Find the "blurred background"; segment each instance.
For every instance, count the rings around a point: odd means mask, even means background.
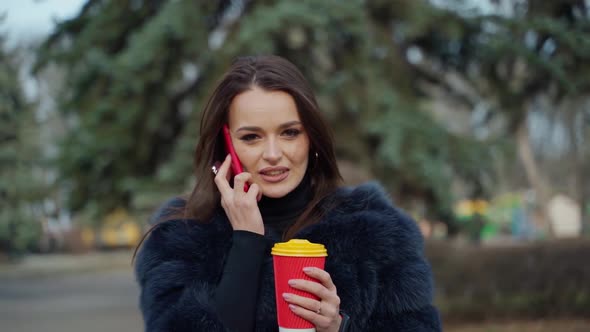
[[[143,330],[131,262],[134,248],[149,225],[150,214],[168,197],[188,192],[193,184],[192,155],[197,140],[200,112],[217,79],[237,55],[268,53],[281,55],[296,63],[313,85],[321,107],[335,132],[339,162],[347,185],[377,179],[387,188],[395,202],[415,218],[426,238],[426,253],[432,264],[436,281],[436,300],[447,331],[590,331],[590,46],[590,1],[578,0],[200,0],[4,0],[0,2],[0,319],[3,331],[66,331]]]

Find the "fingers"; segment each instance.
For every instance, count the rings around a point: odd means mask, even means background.
[[[228,178],[230,175],[231,158],[228,154],[223,163],[219,167],[214,179],[214,181],[221,195],[220,203],[234,230],[244,230],[264,235],[264,225],[260,211],[257,204],[257,198],[260,194],[260,189],[258,185],[252,185],[250,189],[246,192],[244,186],[247,181],[251,180],[252,174],[245,172],[236,175],[233,180],[233,189]]]
[[[327,290],[323,285],[317,282],[308,280],[300,279],[292,279],[294,280],[289,280],[288,283],[291,287],[317,295],[318,297],[322,298],[321,294],[320,293],[325,290]]]
[[[324,330],[328,329],[332,325],[340,326],[337,322],[339,317],[339,314],[333,315],[324,315],[324,307],[321,308],[322,314],[318,314],[315,310],[309,310],[303,307],[294,304],[290,304],[289,307],[292,312],[315,325],[318,330]]]
[[[308,267],[303,269],[306,274],[318,281],[313,281],[301,279],[295,279],[289,280],[289,285],[296,289],[310,293],[316,296],[318,300],[290,293],[283,294],[284,299],[291,304],[289,308],[297,315],[311,322],[317,327],[324,329],[337,323],[339,318],[340,300],[335,286],[329,273],[321,269],[314,267]]]
[[[329,317],[334,316],[339,314],[339,305],[332,303],[328,302],[324,302],[303,296],[298,295],[290,293],[284,293],[283,298],[288,302],[296,307],[300,307],[317,315],[325,316]]]
[[[329,273],[322,269],[315,267],[305,267],[303,270],[304,273],[317,281],[311,281],[300,279],[294,280],[290,280],[289,284],[293,283],[292,287],[312,293],[316,295],[321,298],[325,298],[324,293],[331,293],[336,291],[336,287],[333,282]]]
[[[237,188],[241,188],[243,190],[236,190],[237,193],[244,192],[245,184],[252,179],[252,175],[247,172],[243,172],[235,176],[233,180],[234,185],[233,188],[230,186],[229,182],[231,178],[231,157],[228,153],[224,161],[221,165],[217,165],[213,168],[215,176],[214,181],[222,195],[228,194],[230,190]],[[260,195],[259,190],[254,192],[255,197]]]
[[[247,193],[248,195],[253,196],[256,198],[256,201],[260,201],[262,194],[261,190],[260,192],[260,188],[257,183],[252,183],[254,184],[251,184]]]
[[[218,169],[218,171],[215,176],[214,181],[219,190],[222,195],[228,194],[232,189],[228,181],[228,174],[231,163],[231,158],[228,153],[224,161]]]
[[[246,172],[244,172],[239,174],[234,177],[234,188],[237,192],[241,194],[245,194],[244,187],[245,183],[249,181],[252,177],[250,173]]]
[[[303,269],[304,273],[317,281],[298,279],[293,279],[288,281],[289,285],[294,288],[311,294],[316,296],[316,298],[311,298],[290,293],[284,293],[283,297],[289,304],[290,310],[295,314],[309,321],[316,326],[317,331],[336,331],[340,326],[341,322],[341,318],[339,314],[340,306],[340,300],[335,286],[329,273],[320,268],[312,267],[307,267]]]
[[[335,286],[329,273],[322,269],[315,267],[307,267],[303,269],[304,273],[313,278],[316,279],[328,289],[331,290],[336,290],[336,286]]]
[[[225,178],[228,173],[231,169],[231,158],[228,154],[223,164],[219,168],[214,180],[221,194],[221,204],[224,209],[230,208],[231,206],[242,209],[247,209],[255,207],[260,195],[260,186],[253,184],[248,192],[245,191],[245,184],[252,179],[252,175],[247,172],[243,172],[235,176],[233,180],[233,188]]]
[[[324,286],[324,285],[314,281],[305,280],[301,279],[295,279],[293,280],[289,280],[289,285],[294,288],[303,291],[310,293],[314,295],[323,300],[327,301],[332,300],[334,291],[331,291]]]
[[[314,299],[294,294],[290,293],[284,293],[283,298],[288,302],[314,312],[318,312],[317,311],[319,307],[319,301]]]

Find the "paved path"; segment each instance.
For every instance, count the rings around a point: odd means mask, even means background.
[[[131,268],[119,268],[115,269],[65,274],[53,274],[43,277],[12,278],[0,280],[0,330],[4,332],[70,332],[79,331],[90,332],[121,331],[143,331],[143,326],[137,304],[139,291],[132,274]]]

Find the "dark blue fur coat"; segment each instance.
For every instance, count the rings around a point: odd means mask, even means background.
[[[352,324],[349,331],[441,331],[441,326],[437,310],[432,306],[433,286],[431,270],[423,255],[423,240],[415,222],[392,205],[389,198],[377,184],[370,183],[354,188],[341,188],[332,196],[339,204],[324,216],[321,222],[303,229],[297,237],[326,245],[329,254],[325,268],[330,274],[337,288],[342,310],[349,314]],[[144,317],[145,330],[150,332],[227,331],[218,319],[210,303],[221,275],[225,259],[231,244],[232,228],[221,208],[210,223],[200,224],[192,220],[173,220],[160,223],[145,241],[137,257],[136,275],[141,288],[140,306]],[[256,332],[278,331],[275,305],[272,259],[269,253],[262,266],[256,321]],[[278,238],[269,238],[269,242],[279,242]]]

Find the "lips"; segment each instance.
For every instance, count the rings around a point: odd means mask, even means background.
[[[262,179],[267,182],[274,183],[282,181],[288,177],[289,173],[289,169],[285,167],[269,167],[261,170],[259,173]]]

